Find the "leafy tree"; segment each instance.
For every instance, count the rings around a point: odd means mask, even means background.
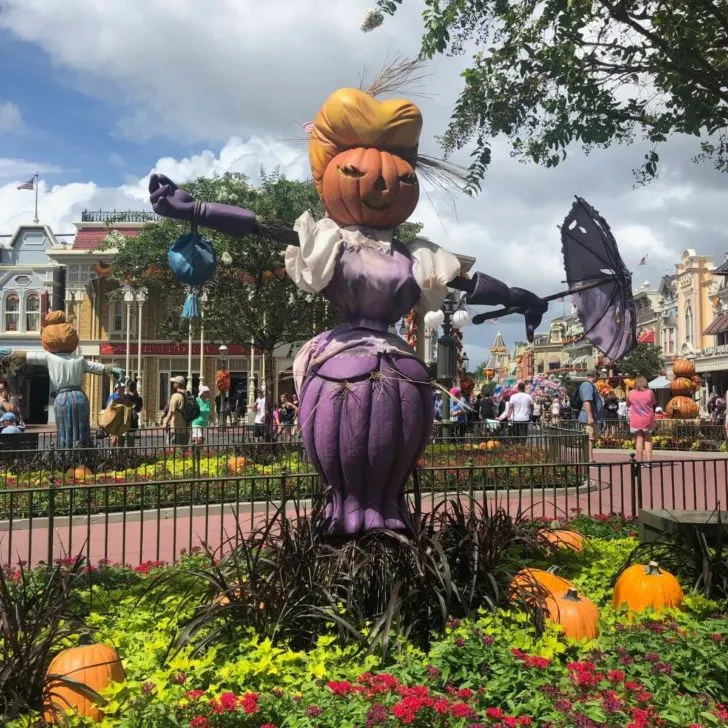
[[[331,305],[320,296],[311,296],[300,291],[284,272],[284,246],[264,236],[254,235],[238,238],[203,229],[203,234],[213,242],[219,259],[215,276],[208,286],[208,300],[203,310],[206,338],[242,345],[252,342],[268,354],[267,372],[272,372],[272,350],[277,345],[304,341],[314,334],[334,326],[338,317]],[[169,315],[160,325],[162,335],[177,340],[187,338],[188,326],[180,318],[187,287],[173,276],[167,265],[167,251],[178,236],[190,230],[188,224],[169,219],[147,224],[137,237],[125,239],[119,246],[112,268],[114,279],[147,285],[152,295]],[[243,175],[232,172],[211,178],[201,178],[183,185],[200,201],[217,201],[252,209],[263,219],[276,220],[291,226],[299,215],[308,209],[316,218],[324,213],[313,183],[288,180],[277,173],[264,175],[260,187],[251,186]],[[226,266],[220,259],[225,251],[232,257],[232,263]]]
[[[637,345],[628,355],[623,358],[620,364],[620,370],[635,376],[644,376],[649,381],[657,377],[660,373],[664,366],[663,361],[663,355],[661,347],[651,344],[642,343]]]
[[[313,296],[300,291],[286,274],[284,266],[284,246],[264,236],[254,234],[240,239],[203,228],[202,233],[212,241],[219,258],[215,278],[207,285],[208,300],[204,308],[205,338],[247,346],[252,340],[268,357],[267,372],[272,373],[272,351],[276,345],[301,343],[316,333],[329,329],[339,321],[338,313],[322,296]],[[147,286],[161,311],[168,311],[168,316],[159,323],[161,335],[178,341],[187,338],[189,325],[180,318],[187,287],[173,276],[167,264],[167,252],[178,236],[189,231],[189,224],[165,218],[146,225],[138,237],[121,239],[117,237],[106,245],[117,247],[112,270],[114,279]],[[263,175],[260,187],[250,185],[243,174],[233,173],[187,182],[182,185],[199,200],[222,202],[254,210],[260,218],[292,226],[296,218],[308,209],[316,219],[324,215],[323,207],[313,183],[289,180],[277,173]],[[396,232],[404,242],[417,236],[423,226],[417,223],[404,223]],[[233,261],[226,266],[221,259],[226,251]]]
[[[449,126],[441,142],[448,153],[476,141],[469,176],[469,190],[476,191],[491,161],[491,140],[500,134],[510,138],[513,156],[551,168],[564,160],[570,143],[579,142],[584,150],[643,139],[651,143],[637,176],[644,182],[656,174],[659,158],[655,148],[674,132],[707,137],[698,159],[711,159],[719,170],[728,171],[728,134],[724,131],[728,117],[728,5],[722,0],[531,0],[516,2],[501,0],[425,0],[421,56],[428,59],[438,54],[458,55],[476,46],[471,65],[463,74],[465,86],[454,108]],[[383,12],[393,15],[404,0],[377,0]]]

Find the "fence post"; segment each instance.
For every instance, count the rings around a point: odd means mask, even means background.
[[[630,458],[631,503],[631,513],[633,518],[638,518],[642,505],[642,480],[641,463],[636,461],[635,453],[631,453]]]
[[[52,474],[49,480],[48,501],[48,515],[47,532],[48,536],[47,549],[47,564],[48,568],[52,567],[53,563],[54,526],[55,510],[55,479]]]

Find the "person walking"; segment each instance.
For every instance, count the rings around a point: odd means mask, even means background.
[[[532,415],[534,407],[534,401],[530,394],[526,393],[524,381],[517,384],[517,392],[510,397],[507,417],[512,424],[513,431],[513,435],[517,437],[526,437],[528,434],[528,428]]]
[[[260,440],[265,437],[266,405],[266,400],[265,391],[261,389],[257,393],[258,395],[254,403],[251,407],[254,411],[254,435],[255,439]]]
[[[278,410],[280,421],[279,428],[284,440],[288,440],[292,439],[295,419],[297,413],[297,409],[290,400],[286,393],[282,393],[280,399],[280,406]]]
[[[551,424],[554,426],[558,426],[560,422],[561,408],[561,404],[560,400],[557,395],[552,401],[551,406]]]
[[[629,411],[629,419],[630,431],[635,437],[636,461],[643,463],[644,467],[650,467],[652,456],[652,434],[655,428],[655,397],[653,391],[649,389],[647,379],[641,376],[635,380],[635,388],[628,393],[627,400]]]
[[[603,423],[603,403],[595,385],[597,377],[596,372],[590,372],[587,376],[587,380],[579,386],[578,395],[581,405],[578,414],[578,420],[583,426],[588,439],[588,454],[589,462],[594,462],[594,443],[598,439]]]
[[[189,427],[190,423],[185,420],[184,412],[185,406],[185,386],[186,380],[184,376],[176,376],[171,379],[172,393],[168,404],[166,413],[162,420],[162,426],[169,431],[169,444],[175,446],[186,446],[189,442]]]
[[[205,430],[209,427],[212,410],[211,389],[203,384],[199,389],[196,400],[199,411],[198,416],[191,421],[192,434],[192,443],[195,445],[203,445],[205,441]]]

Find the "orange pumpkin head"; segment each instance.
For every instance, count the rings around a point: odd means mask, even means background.
[[[341,226],[359,225],[380,229],[391,229],[407,220],[416,207],[419,197],[419,187],[414,168],[411,164],[395,154],[372,148],[357,147],[343,151],[331,160],[324,173],[322,198],[328,215]]]
[[[625,603],[630,610],[637,611],[649,608],[658,609],[681,606],[684,596],[683,591],[677,579],[670,573],[661,569],[657,563],[653,561],[646,565],[636,564],[625,569],[616,581],[613,596],[613,604],[615,608]]]
[[[58,654],[50,663],[47,674],[47,680],[44,690],[44,719],[50,723],[59,722],[60,717],[68,710],[74,710],[80,715],[97,722],[102,720],[104,714],[85,687],[97,692],[103,690],[113,682],[124,682],[125,675],[121,661],[115,649],[104,644],[91,644],[68,649]]]
[[[685,377],[689,378],[695,375],[695,367],[693,362],[687,359],[677,359],[673,364],[673,372],[676,377]]]
[[[575,589],[571,588],[563,594],[550,596],[546,601],[546,610],[549,618],[554,622],[561,625],[567,637],[574,639],[593,639],[597,637],[599,632],[598,628],[599,610],[595,604],[587,598],[580,596]]]

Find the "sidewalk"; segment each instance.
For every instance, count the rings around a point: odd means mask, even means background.
[[[728,459],[728,452],[699,451],[659,450],[655,449],[653,452],[653,461],[670,460],[717,460]],[[625,461],[629,461],[634,453],[633,449],[606,449],[594,449],[594,455],[597,462],[613,462],[621,460]]]

